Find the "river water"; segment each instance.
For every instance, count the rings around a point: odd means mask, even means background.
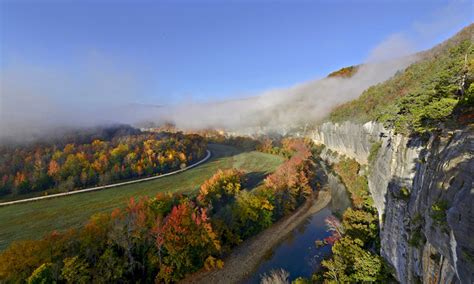
[[[321,261],[331,255],[331,246],[328,245],[318,248],[315,243],[316,240],[321,240],[330,235],[326,226],[325,219],[334,214],[340,214],[351,204],[345,191],[337,190],[332,190],[331,194],[332,198],[330,205],[309,217],[286,237],[282,242],[278,244],[260,264],[250,278],[245,281],[245,283],[259,283],[262,275],[276,269],[283,269],[290,273],[290,281],[300,277],[309,277],[320,268]]]

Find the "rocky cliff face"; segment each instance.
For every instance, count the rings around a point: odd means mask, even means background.
[[[474,190],[473,186],[474,170],[474,130],[466,129],[434,135],[427,142],[398,135],[378,124],[370,122],[363,125],[347,122],[342,124],[324,123],[312,135],[314,142],[324,144],[328,149],[355,159],[360,163],[369,165],[368,174],[369,188],[380,216],[381,226],[381,254],[395,269],[395,276],[402,283],[412,283],[420,280],[424,283],[474,283]]]

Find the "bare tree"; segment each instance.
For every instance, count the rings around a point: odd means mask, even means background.
[[[289,278],[289,273],[283,269],[276,269],[278,270],[273,270],[268,274],[263,274],[261,280],[260,284],[289,284],[290,282],[288,278]]]

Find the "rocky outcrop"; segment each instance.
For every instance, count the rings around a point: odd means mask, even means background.
[[[396,278],[403,283],[412,283],[420,280],[425,283],[474,283],[474,191],[473,187],[474,165],[474,130],[464,129],[432,135],[428,141],[413,139],[396,134],[379,124],[370,122],[363,125],[347,122],[342,124],[326,123],[318,127],[313,136],[314,142],[326,145],[324,154],[328,160],[335,159],[327,154],[328,149],[355,159],[360,163],[369,165],[368,176],[369,188],[379,213],[381,225],[381,255],[394,267]]]
[[[313,140],[317,143],[326,145],[327,148],[333,151],[347,155],[355,159],[362,164],[367,164],[367,161],[372,143],[378,140],[381,135],[385,135],[386,130],[379,124],[370,122],[363,125],[347,122],[342,124],[324,123],[312,135]]]

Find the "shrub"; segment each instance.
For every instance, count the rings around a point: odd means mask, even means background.
[[[399,198],[401,198],[403,200],[408,201],[410,198],[411,193],[410,190],[406,187],[402,187],[399,192]]]
[[[423,245],[426,239],[424,235],[421,230],[421,228],[418,228],[413,231],[409,240],[408,239],[408,244],[413,247],[420,248],[422,244]]]
[[[414,217],[412,218],[411,222],[413,226],[420,226],[424,223],[424,219],[422,215],[420,213],[416,213]]]
[[[448,204],[446,200],[442,200],[435,203],[431,206],[431,219],[432,217],[434,223],[438,225],[443,226],[447,225],[447,221],[446,216],[447,218],[446,212],[448,208]]]
[[[468,259],[468,262],[472,265],[474,265],[474,254],[472,253],[471,253],[465,249],[462,249],[462,254],[467,261]]]
[[[382,145],[382,141],[377,141],[372,144],[371,147],[368,158],[369,165],[371,165],[375,160],[380,149]]]

